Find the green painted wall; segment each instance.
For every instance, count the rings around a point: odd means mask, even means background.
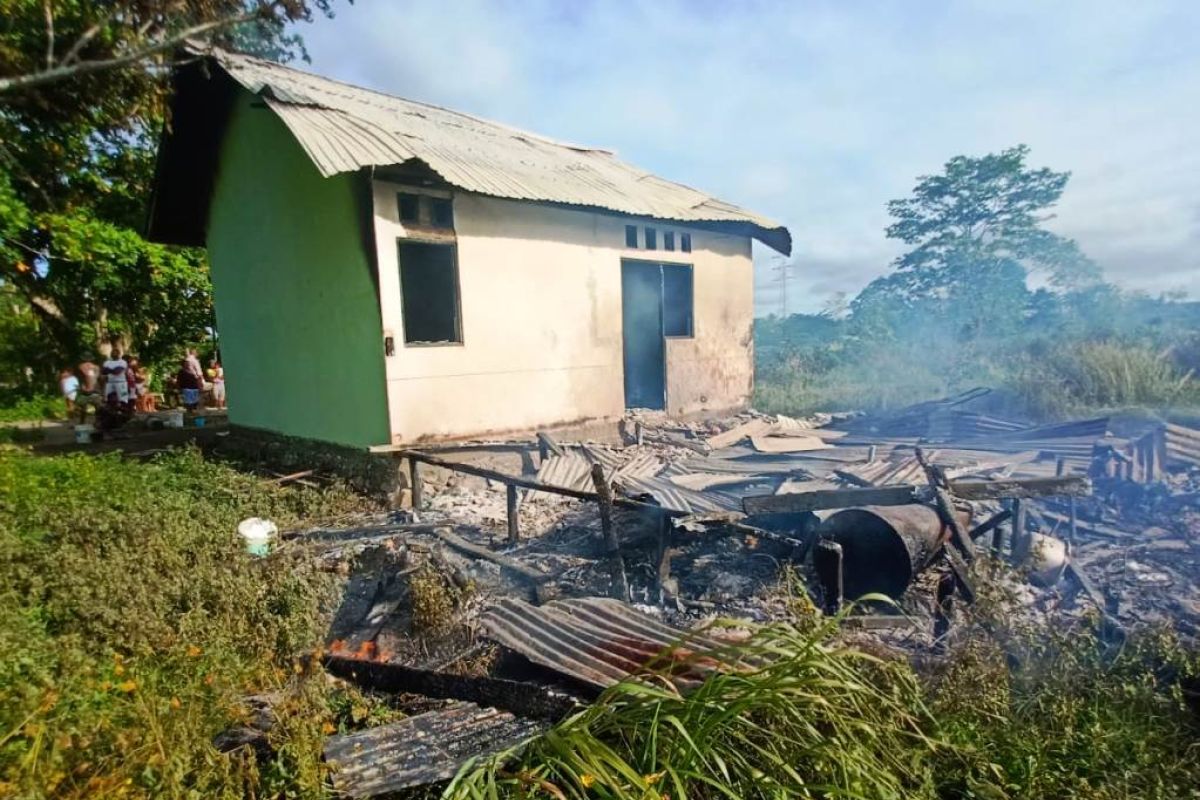
[[[228,127],[212,204],[207,237],[223,363],[227,378],[230,421],[236,424],[347,445],[363,446],[389,443],[384,359],[379,307],[369,261],[362,247],[350,175],[323,178],[277,116],[267,108],[252,106],[250,93],[242,92]]]

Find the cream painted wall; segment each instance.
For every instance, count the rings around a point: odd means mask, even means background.
[[[651,220],[640,220],[461,193],[453,194],[464,344],[407,346],[403,342],[397,240],[408,235],[398,220],[397,185],[376,180],[374,193],[381,315],[385,336],[394,336],[396,353],[385,360],[391,434],[394,443],[520,430],[586,420],[619,418],[624,412],[621,315],[621,258],[633,258],[694,265],[695,338],[667,340],[668,412],[679,413],[732,408],[747,404],[752,387],[752,267],[750,239],[692,229],[692,253],[636,250],[624,248],[624,225],[633,223],[679,232],[686,229]]]

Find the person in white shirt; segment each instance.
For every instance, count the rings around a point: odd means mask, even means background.
[[[75,402],[79,392],[80,387],[80,383],[79,379],[70,368],[65,368],[60,371],[59,380],[60,390],[66,402],[67,413],[69,417],[74,415],[75,409]]]
[[[131,396],[128,378],[128,365],[119,348],[114,348],[109,358],[101,365],[101,372],[105,379],[104,397],[106,403],[111,403],[114,399],[117,405],[125,406],[131,402]]]

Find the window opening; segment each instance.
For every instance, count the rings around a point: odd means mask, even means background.
[[[405,344],[426,343],[461,343],[460,301],[457,268],[456,245],[440,244],[402,240],[398,243],[404,337]]]
[[[663,308],[663,327],[664,335],[670,337],[691,337],[693,333],[693,271],[690,265],[662,264]]]
[[[397,197],[399,222],[411,223],[415,224],[419,222],[419,196],[414,194],[404,193],[398,193]]]

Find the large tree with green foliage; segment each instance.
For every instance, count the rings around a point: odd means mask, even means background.
[[[0,281],[8,288],[1,314],[32,315],[54,353],[49,362],[35,365],[44,377],[85,350],[102,348],[115,338],[153,360],[201,337],[212,318],[207,265],[202,251],[165,247],[147,242],[136,233],[143,227],[159,132],[165,123],[169,72],[184,39],[207,41],[285,61],[305,54],[289,24],[329,10],[329,0],[114,0],[105,4],[80,0],[0,0]]]
[[[957,156],[946,163],[942,174],[920,176],[911,197],[891,201],[887,208],[893,220],[886,234],[911,248],[895,260],[893,272],[871,283],[854,302],[855,315],[863,326],[891,329],[914,317],[934,317],[973,337],[986,328],[1005,328],[1020,324],[1029,300],[1028,275],[1041,272],[1056,289],[1072,289],[1098,282],[1099,270],[1074,241],[1044,228],[1069,179],[1070,173],[1026,166],[1028,147],[1023,145],[980,157]]]

